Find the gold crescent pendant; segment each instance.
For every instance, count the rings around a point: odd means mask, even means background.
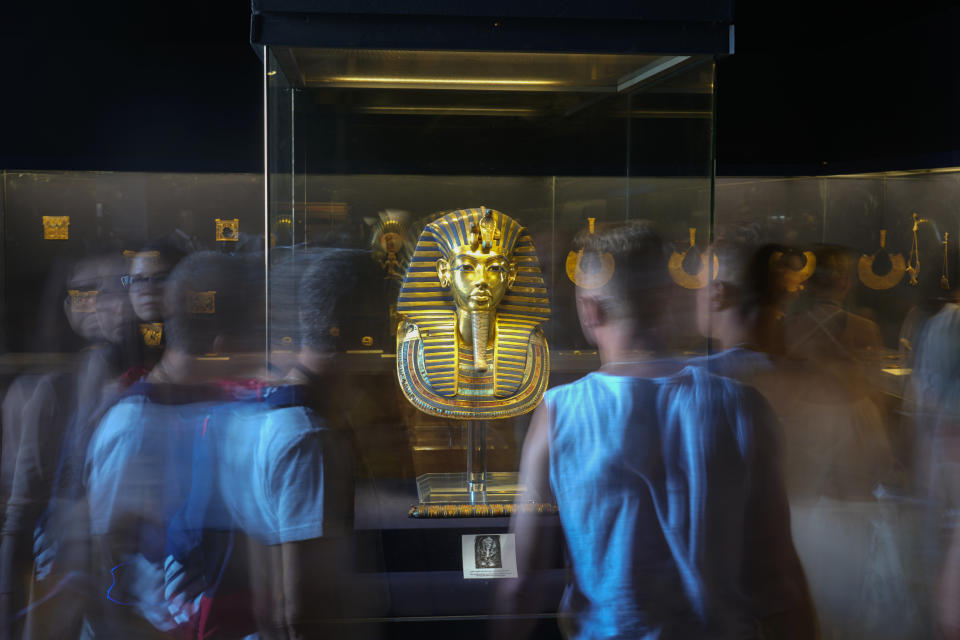
[[[595,289],[601,287],[607,283],[613,275],[615,266],[614,259],[610,254],[605,252],[597,255],[600,261],[600,269],[585,272],[581,267],[584,253],[582,249],[576,252],[570,251],[567,256],[565,266],[568,278],[578,287],[585,289]]]
[[[681,253],[673,251],[668,261],[668,270],[675,283],[683,288],[695,290],[706,286],[708,277],[706,262],[701,254],[699,258],[699,270],[694,274],[690,274],[684,269],[683,264],[688,253],[695,248],[696,236],[696,228],[689,228],[690,240],[688,248]],[[713,280],[717,278],[719,267],[717,255],[713,255]]]
[[[615,263],[613,256],[607,252],[597,253],[600,263],[600,269],[591,269],[588,273],[581,268],[584,253],[584,249],[578,251],[570,251],[566,257],[565,268],[568,278],[578,287],[585,289],[593,289],[600,288],[608,282],[614,273]],[[588,230],[590,234],[594,234],[595,218],[588,218]]]
[[[869,288],[876,290],[885,290],[894,287],[902,280],[906,270],[906,264],[902,254],[891,254],[887,252],[892,266],[885,275],[878,275],[873,269],[873,264],[880,251],[885,251],[886,230],[881,230],[880,250],[869,256],[862,254],[858,261],[858,275],[862,283]]]
[[[805,263],[803,267],[799,269],[794,269],[787,267],[781,263],[784,253],[776,250],[771,256],[770,260],[772,265],[780,265],[784,267],[784,290],[791,293],[799,291],[803,289],[803,283],[812,276],[816,268],[816,259],[815,254],[811,251],[803,251],[802,253],[805,258]]]
[[[902,280],[906,270],[906,262],[901,254],[889,254],[891,269],[885,275],[878,275],[873,270],[873,264],[878,252],[870,256],[861,255],[858,262],[858,274],[861,281],[865,286],[875,290],[885,290],[894,287]]]

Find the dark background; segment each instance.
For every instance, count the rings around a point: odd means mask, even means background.
[[[245,2],[206,0],[190,3],[45,3],[22,0],[0,4],[0,49],[3,78],[0,91],[0,169],[200,171],[262,171],[262,110],[261,63],[248,43],[250,8]],[[811,174],[960,165],[957,28],[960,24],[960,10],[955,3],[909,2],[888,10],[881,4],[855,1],[791,3],[745,0],[736,3],[736,54],[719,62],[719,174]]]

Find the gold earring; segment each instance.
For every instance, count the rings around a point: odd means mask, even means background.
[[[919,283],[920,264],[918,232],[920,224],[928,222],[928,220],[920,218],[916,212],[912,214],[913,220],[912,235],[913,235],[911,251],[908,258],[907,265],[905,270],[909,275],[909,284],[916,287]]]
[[[577,252],[569,251],[565,263],[567,277],[577,286],[586,290],[599,288],[606,284],[613,275],[615,266],[613,256],[607,252],[596,254],[600,261],[600,268],[585,272],[581,267],[585,250],[581,249]],[[593,235],[595,227],[595,218],[588,218],[588,233]]]
[[[884,290],[892,288],[902,280],[906,269],[906,264],[901,253],[893,254],[886,250],[886,229],[880,229],[880,250],[869,256],[862,254],[858,262],[858,276],[865,286],[875,290]],[[873,269],[874,261],[881,251],[886,251],[891,262],[891,266],[887,273],[879,276]]]
[[[805,264],[799,269],[793,269],[789,267],[784,268],[783,289],[788,292],[793,293],[803,289],[803,283],[812,276],[816,267],[816,259],[815,254],[811,251],[803,251],[802,253],[805,258]],[[770,259],[771,266],[784,266],[781,261],[785,253],[778,251],[774,251]]]
[[[700,267],[696,274],[690,274],[683,268],[683,264],[689,252],[696,249],[696,228],[689,228],[689,247],[681,253],[673,252],[668,260],[668,270],[675,283],[686,289],[702,289],[708,282],[707,264],[702,254],[698,256]],[[719,270],[718,257],[714,253],[712,257],[713,269],[712,279],[716,280]]]

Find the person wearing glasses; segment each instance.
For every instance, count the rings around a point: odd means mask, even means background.
[[[130,262],[129,274],[122,278],[123,287],[127,290],[132,308],[137,321],[137,331],[140,337],[139,344],[140,357],[134,366],[127,370],[121,377],[120,386],[125,388],[148,373],[159,360],[165,344],[163,319],[164,311],[163,299],[166,281],[171,271],[185,255],[175,246],[165,241],[158,241],[150,244],[134,254]]]
[[[13,413],[5,400],[4,441],[5,455],[16,440],[9,498],[5,506],[0,549],[0,590],[3,594],[1,632],[15,635],[20,624],[26,624],[25,635],[44,635],[44,630],[56,630],[53,635],[78,633],[80,618],[75,604],[81,600],[75,582],[62,583],[63,578],[83,572],[86,562],[88,533],[79,497],[67,469],[73,468],[90,424],[104,400],[112,394],[118,374],[136,357],[130,348],[132,312],[122,282],[127,274],[127,262],[120,253],[88,257],[75,264],[66,282],[63,309],[71,328],[86,344],[74,359],[66,360],[63,366],[36,379],[17,412]],[[68,598],[47,598],[53,585],[62,584],[72,595]],[[27,584],[31,592],[25,617],[12,615],[26,606]],[[51,574],[52,559],[56,558],[56,567]]]
[[[164,243],[159,242],[148,245],[140,251],[135,253],[130,264],[130,272],[123,280],[124,287],[129,291],[130,299],[135,315],[143,322],[161,322],[163,314],[163,295],[165,282],[171,271],[184,256],[177,248]]]

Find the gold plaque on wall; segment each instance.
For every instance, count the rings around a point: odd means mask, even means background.
[[[98,290],[76,290],[70,289],[68,293],[72,312],[77,313],[92,313],[96,311],[96,303],[98,294]]]
[[[145,345],[151,347],[156,347],[161,346],[163,334],[163,322],[155,322],[153,323],[142,323],[138,326]]]
[[[215,291],[188,291],[188,303],[189,313],[194,314],[215,314]]]
[[[216,230],[216,241],[229,241],[234,242],[238,241],[239,229],[239,219],[235,218],[231,220],[215,218]]]
[[[44,233],[44,240],[67,240],[69,237],[69,230],[70,216],[42,216],[42,221]]]

